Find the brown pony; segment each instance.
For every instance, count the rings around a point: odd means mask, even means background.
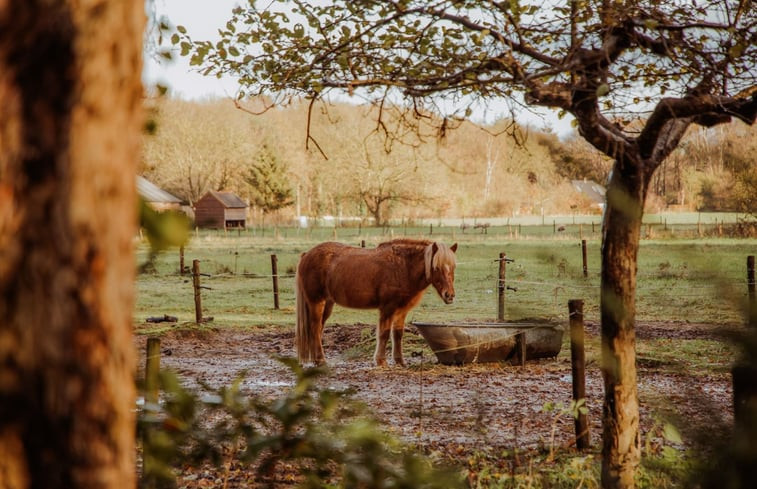
[[[359,248],[333,242],[322,243],[303,254],[298,265],[296,276],[297,321],[295,342],[300,362],[325,363],[322,341],[323,328],[335,304],[346,307],[365,309],[379,309],[379,322],[377,328],[377,345],[374,357],[376,365],[386,366],[386,346],[391,331],[393,360],[396,364],[404,365],[401,346],[406,315],[421,299],[428,286],[432,284],[446,304],[453,303],[455,293],[454,289],[455,255],[457,244],[448,247],[443,244],[424,240],[399,239],[380,244],[374,249]]]

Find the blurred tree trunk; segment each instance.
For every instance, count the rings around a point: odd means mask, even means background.
[[[635,301],[637,261],[644,203],[651,175],[645,176],[641,174],[640,165],[632,164],[621,158],[616,163],[608,187],[606,208],[603,224],[601,291],[602,363],[605,391],[605,398],[603,406],[603,453],[602,475],[603,487],[634,488],[634,472],[640,461],[639,412],[635,358]]]
[[[0,235],[0,488],[135,488],[133,347],[131,337],[134,268],[132,245],[136,220],[135,177],[142,119],[141,58],[145,2],[80,0],[7,0],[0,3]]]

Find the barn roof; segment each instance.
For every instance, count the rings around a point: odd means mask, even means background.
[[[145,201],[153,203],[176,203],[180,204],[182,201],[177,197],[163,190],[148,180],[141,176],[137,175],[137,189],[140,196],[145,199]]]
[[[220,202],[227,208],[247,208],[248,204],[235,194],[230,192],[209,191],[208,193],[214,197]]]
[[[573,180],[572,183],[576,190],[584,194],[595,203],[600,204],[604,204],[606,191],[605,187],[591,180]]]

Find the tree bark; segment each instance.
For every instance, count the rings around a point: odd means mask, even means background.
[[[0,3],[0,235],[0,477],[0,489],[45,488],[135,488],[134,401],[134,364],[131,336],[134,268],[131,242],[136,230],[135,171],[139,156],[142,99],[141,66],[144,3],[127,1],[68,0],[10,0]]]
[[[607,201],[603,225],[601,295],[602,365],[605,393],[603,413],[602,488],[633,488],[635,471],[640,461],[639,412],[635,358],[635,296],[638,252],[643,208],[649,179],[642,174],[642,165],[619,159],[615,165],[608,188]]]

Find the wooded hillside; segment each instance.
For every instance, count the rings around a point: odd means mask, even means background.
[[[382,223],[388,220],[452,217],[503,217],[527,214],[561,214],[598,212],[590,200],[571,185],[571,180],[590,179],[604,185],[611,162],[579,138],[558,139],[556,135],[529,128],[520,128],[517,139],[509,135],[509,120],[485,128],[466,121],[440,137],[430,131],[426,137],[407,134],[406,140],[387,140],[370,115],[370,108],[343,104],[313,114],[309,141],[307,135],[307,106],[299,105],[254,116],[235,107],[229,99],[201,102],[161,99],[153,103],[144,144],[143,175],[188,202],[194,202],[209,190],[230,190],[253,203],[256,214],[267,221],[289,222],[297,215],[316,217],[331,215]],[[757,171],[752,157],[757,151],[757,129],[738,123],[730,126],[693,130],[657,174],[648,205],[650,211],[695,210],[757,212]]]

